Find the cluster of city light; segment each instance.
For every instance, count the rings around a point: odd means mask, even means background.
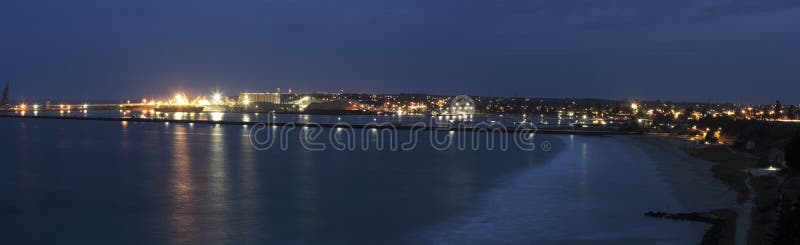
[[[214,92],[212,96],[212,100],[214,104],[221,104],[222,100],[222,94],[218,92]]]
[[[220,105],[227,104],[221,92],[215,92],[210,95],[211,100],[204,96],[200,96],[193,98],[188,97],[184,92],[178,92],[171,98],[163,100],[155,99],[151,99],[143,98],[140,103],[131,104],[129,100],[127,104],[120,104],[120,107],[129,106],[141,105],[154,106],[171,105],[180,106],[197,106]]]
[[[250,104],[251,102],[249,98],[249,96],[245,95],[242,101],[242,103],[246,106]]]
[[[35,111],[44,110],[58,110],[63,112],[64,110],[68,111],[72,109],[73,105],[70,105],[60,104],[56,106],[50,106],[49,103],[44,106],[42,106],[38,104],[34,104],[30,105],[25,103],[21,103],[11,109],[21,111],[31,110]],[[84,104],[80,107],[84,110],[88,109],[88,104]]]
[[[185,95],[186,94],[181,93],[177,93],[174,97],[174,98],[169,101],[169,104],[174,105],[189,105],[190,103],[190,102]],[[199,100],[195,100],[196,103]]]
[[[697,135],[695,136],[690,137],[689,139],[693,141],[705,141],[709,133],[713,133],[712,137],[718,140],[718,143],[722,144],[725,142],[721,141],[722,137],[722,128],[720,127],[712,132],[711,128],[704,128],[706,129],[699,128],[695,125],[690,128],[693,131],[697,132]]]
[[[344,104],[345,110],[357,110],[402,115],[421,113],[434,115],[447,114],[471,114],[462,112],[473,110],[477,113],[486,114],[496,114],[500,117],[514,115],[523,115],[522,122],[528,122],[524,113],[535,113],[540,116],[558,114],[558,119],[583,124],[602,124],[627,121],[650,123],[646,125],[684,128],[695,120],[704,118],[725,117],[736,119],[756,119],[796,123],[800,123],[800,105],[761,105],[682,103],[677,103],[630,100],[621,104],[619,102],[583,104],[573,99],[555,101],[550,100],[522,98],[474,97],[474,103],[465,104],[451,103],[454,97],[429,95],[382,95],[348,94],[338,93],[330,96],[314,95],[313,101],[324,103],[328,101],[346,101],[350,105]],[[258,110],[263,99],[252,95],[248,97],[245,92],[239,99],[230,99],[217,92],[195,97],[179,92],[162,99],[150,97],[142,99],[140,103],[129,101],[119,105],[119,110],[157,110],[171,105],[204,107],[204,110],[217,112]],[[49,102],[43,103],[26,102],[13,107],[11,110],[30,111],[55,110],[67,111],[72,110],[87,111],[90,105],[57,105],[51,106]],[[303,110],[312,100],[309,96],[290,96],[285,104],[294,106],[282,107],[278,110]],[[91,105],[92,109],[105,109],[108,105]],[[244,110],[238,109],[228,110],[236,106],[244,106]],[[542,118],[539,123],[547,124]]]

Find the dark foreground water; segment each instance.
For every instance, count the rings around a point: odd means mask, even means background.
[[[552,150],[520,151],[511,143],[508,150],[433,150],[427,132],[420,133],[419,145],[411,151],[309,151],[300,147],[298,129],[289,134],[288,149],[276,147],[260,152],[251,147],[247,129],[239,126],[227,126],[30,119],[0,119],[0,244],[61,243],[142,244],[189,243],[212,244],[230,243],[261,244],[556,244],[596,243],[619,244],[685,244],[699,241],[704,225],[649,219],[641,215],[646,210],[682,209],[643,152],[621,138],[536,135],[537,144],[548,140]]]

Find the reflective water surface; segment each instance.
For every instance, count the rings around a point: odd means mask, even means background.
[[[648,219],[641,214],[646,210],[681,209],[644,155],[617,138],[537,135],[537,140],[552,142],[552,151],[522,151],[510,146],[508,151],[435,150],[423,140],[413,151],[334,151],[313,152],[302,149],[294,139],[285,151],[277,148],[259,152],[250,146],[247,127],[233,126],[2,118],[0,122],[0,231],[0,241],[4,244],[68,242],[130,244],[190,243],[213,244],[227,243],[318,244],[423,244],[456,243],[460,244],[599,243],[619,244],[630,243],[684,244],[699,241],[704,225]],[[289,137],[300,138],[298,129]],[[426,131],[419,138],[427,139]]]

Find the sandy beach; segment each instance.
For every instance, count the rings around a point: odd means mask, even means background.
[[[501,181],[498,187],[483,193],[464,215],[422,229],[410,235],[410,241],[420,241],[424,244],[524,244],[528,241],[536,241],[540,244],[698,244],[711,225],[699,222],[684,222],[646,217],[644,213],[651,210],[671,212],[709,211],[715,208],[726,208],[734,203],[735,193],[729,191],[708,172],[709,162],[689,162],[674,158],[681,149],[675,148],[673,153],[663,147],[659,148],[657,139],[650,143],[640,142],[640,137],[620,136],[605,137],[559,136],[565,142],[563,151],[548,163],[534,166],[516,173]],[[662,161],[655,161],[657,154],[664,154]],[[678,167],[670,167],[671,162],[679,162]],[[721,193],[713,196],[705,194],[714,191]],[[685,159],[694,159],[686,154]],[[702,201],[698,206],[694,201]]]
[[[738,212],[737,228],[735,244],[746,244],[750,220],[749,213],[752,206],[750,202],[737,203],[737,192],[717,178],[711,170],[714,163],[693,156],[682,149],[698,146],[695,144],[666,136],[633,136],[625,138],[644,150],[656,164],[657,172],[672,189],[672,194],[681,204],[685,209],[698,212],[704,212],[715,209],[729,209]]]
[[[673,138],[657,136],[632,136],[623,138],[631,139],[631,143],[644,149],[656,165],[658,172],[673,189],[673,194],[687,209],[701,211],[719,208],[730,208],[736,206],[736,192],[714,176],[710,169],[715,164],[710,162],[694,157],[683,151],[680,147],[694,147],[692,143],[678,140]]]

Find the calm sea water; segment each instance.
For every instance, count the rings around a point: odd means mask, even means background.
[[[197,243],[292,244],[572,244],[580,243],[635,244],[694,244],[699,240],[706,225],[645,218],[642,213],[649,210],[678,211],[682,209],[643,152],[622,138],[536,135],[536,142],[551,142],[552,150],[520,151],[511,145],[508,150],[435,150],[427,144],[428,132],[420,133],[420,142],[413,151],[308,151],[299,146],[300,129],[290,134],[288,148],[257,151],[250,146],[247,128],[239,126],[109,122],[2,118],[0,123],[0,240],[2,244],[58,243],[151,244]]]

